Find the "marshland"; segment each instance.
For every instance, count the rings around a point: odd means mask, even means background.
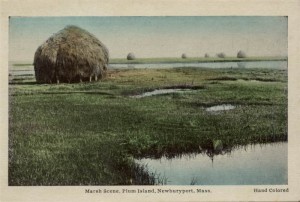
[[[142,159],[179,158],[186,155],[191,156],[201,154],[210,159],[208,166],[216,165],[218,157],[227,156],[239,149],[244,149],[252,145],[267,145],[273,142],[286,142],[288,138],[287,131],[287,68],[272,69],[268,68],[200,68],[191,67],[159,69],[155,68],[138,69],[134,68],[111,68],[106,78],[100,82],[48,84],[37,84],[34,75],[25,71],[33,71],[33,67],[13,63],[10,69],[9,100],[10,105],[9,128],[9,185],[113,185],[146,184],[172,184],[168,177],[146,163],[140,163]],[[183,90],[144,97],[133,97],[148,92],[172,88]],[[211,106],[234,105],[228,110],[208,110]],[[194,184],[196,180],[190,177],[186,183]],[[281,183],[286,183],[284,179]]]
[[[87,185],[254,185],[287,184],[288,94],[287,17],[196,16],[150,17],[96,17],[11,17],[9,29],[9,113],[8,182],[10,186]]]

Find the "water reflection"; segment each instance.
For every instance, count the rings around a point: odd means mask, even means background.
[[[237,62],[237,66],[240,68],[246,68],[246,62]]]
[[[163,157],[159,159],[154,159],[146,158],[135,161],[139,164],[147,165],[150,172],[157,173],[167,179],[166,183],[170,185],[188,185],[192,184],[205,185],[256,185],[279,184],[287,184],[287,143],[283,142],[284,143],[273,143],[261,145],[250,145],[218,153],[211,151],[207,151],[197,154],[183,155],[180,157],[169,158]]]

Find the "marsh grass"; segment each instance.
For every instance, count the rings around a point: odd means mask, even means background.
[[[108,77],[101,82],[51,85],[36,85],[34,79],[13,80],[9,90],[9,185],[103,185],[164,184],[167,179],[156,173],[149,173],[147,167],[139,166],[134,163],[134,158],[150,157],[157,158],[164,156],[171,158],[181,154],[199,152],[199,148],[207,152],[207,155],[219,155],[215,145],[222,143],[222,151],[249,144],[287,141],[287,71],[258,69],[234,69],[177,68],[175,69],[149,69],[111,70]],[[148,97],[141,99],[132,99],[125,95],[174,86],[190,87],[194,86],[200,90],[191,91],[181,94],[172,94]],[[234,104],[235,109],[213,113],[207,112],[205,108],[221,104]],[[255,82],[239,79],[252,77],[279,80],[272,82]],[[218,78],[228,76],[238,80],[210,80],[214,78]]]
[[[190,185],[196,185],[198,181],[197,177],[193,177],[191,180]]]

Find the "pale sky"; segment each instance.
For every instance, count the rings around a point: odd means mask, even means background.
[[[197,17],[10,17],[9,46],[9,61],[25,61],[32,62],[36,49],[52,35],[68,25],[76,25],[86,30],[96,36],[100,41],[106,45],[109,50],[111,58],[125,58],[129,52],[133,52],[137,58],[162,57],[181,57],[181,53],[186,53],[190,57],[203,57],[206,52],[213,57],[216,53],[223,52],[228,56],[235,56],[239,50],[244,50],[248,56],[287,56],[287,30],[288,22],[287,17],[202,17]]]

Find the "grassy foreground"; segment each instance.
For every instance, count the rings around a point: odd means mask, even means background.
[[[287,70],[253,69],[223,69],[178,68],[174,69],[139,69],[111,70],[107,79],[101,82],[75,84],[41,85],[35,84],[34,77],[19,77],[12,79],[10,86],[9,137],[9,185],[111,185],[134,184],[153,184],[155,176],[146,172],[146,167],[137,166],[134,162],[134,158],[147,156],[158,157],[165,155],[170,157],[187,152],[199,152],[199,148],[214,153],[215,142],[222,143],[222,147],[229,150],[237,146],[249,144],[282,141],[287,141]],[[129,96],[155,89],[171,86],[192,86],[196,89],[183,93],[175,93],[138,99]],[[237,107],[233,110],[217,112],[208,112],[205,108],[221,104],[232,104]]]

